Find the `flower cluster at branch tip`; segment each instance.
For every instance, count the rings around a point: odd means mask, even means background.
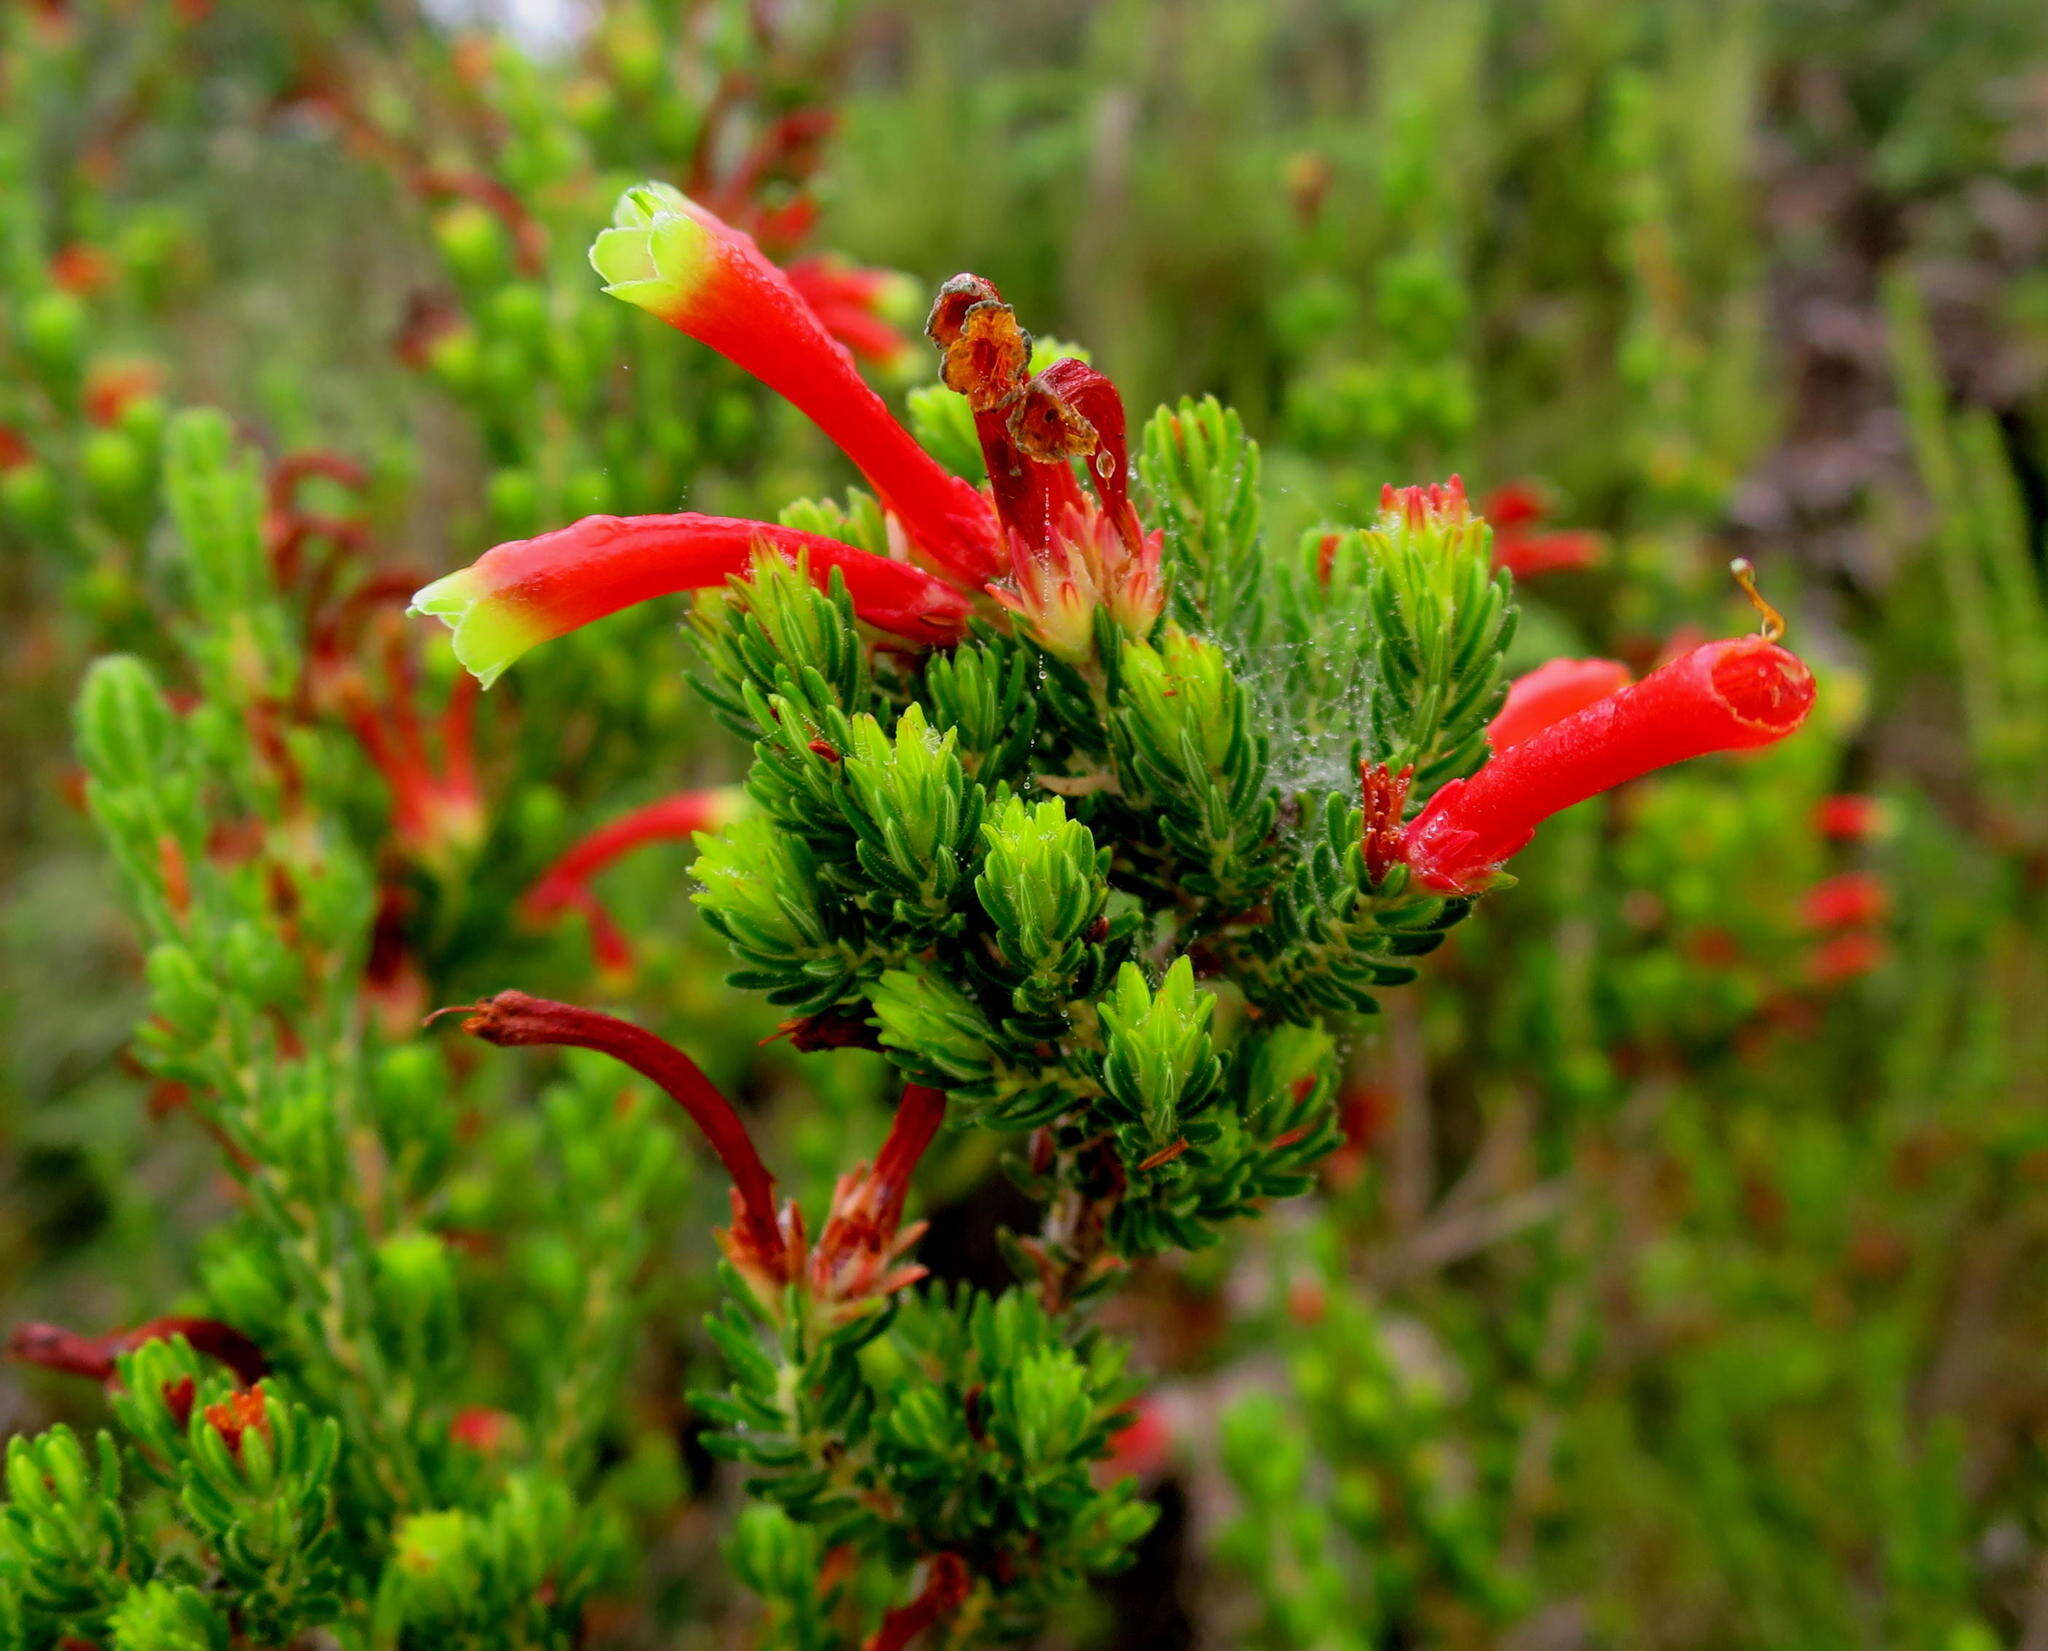
[[[927,329],[944,354],[945,381],[970,399],[988,467],[988,493],[949,472],[893,417],[796,284],[742,232],[670,187],[652,184],[629,190],[590,254],[610,293],[647,310],[725,356],[809,416],[857,467],[883,504],[890,555],[772,524],[688,513],[587,519],[529,540],[509,542],[416,593],[413,608],[450,624],[458,658],[487,685],[527,649],[642,600],[717,586],[746,573],[761,550],[779,554],[821,583],[838,573],[861,619],[913,646],[949,645],[962,634],[978,600],[1008,608],[1052,651],[1076,661],[1088,654],[1098,609],[1129,634],[1149,632],[1163,605],[1159,535],[1144,532],[1131,505],[1124,410],[1113,384],[1085,363],[1067,358],[1030,377],[1030,341],[990,282],[961,275],[943,288]],[[1093,496],[1082,490],[1073,460],[1084,460]]]
[[[1453,473],[1446,482],[1401,486],[1383,484],[1380,501],[1381,518],[1386,524],[1404,526],[1412,533],[1434,531],[1445,536],[1446,550],[1455,549],[1466,535],[1485,529],[1485,518],[1474,516],[1461,476]]]

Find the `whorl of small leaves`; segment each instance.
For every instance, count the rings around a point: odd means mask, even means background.
[[[1260,456],[1257,444],[1246,437],[1238,413],[1207,397],[1157,409],[1141,435],[1137,468],[1147,503],[1149,521],[1163,530],[1165,559],[1172,586],[1172,612],[1183,626],[1233,637],[1249,636],[1259,625],[1263,579],[1261,548]]]
[[[961,922],[953,910],[966,889],[968,859],[979,836],[984,792],[971,782],[957,754],[957,733],[934,731],[921,705],[911,704],[897,721],[892,739],[870,715],[856,718],[843,760],[845,814],[855,834],[855,854],[877,897],[888,899],[895,924],[929,937],[957,932]]]
[[[1414,527],[1393,513],[1363,534],[1365,592],[1374,654],[1367,757],[1395,769],[1414,768],[1411,802],[1418,808],[1444,781],[1471,773],[1486,758],[1485,728],[1504,696],[1503,658],[1517,623],[1510,575],[1492,568],[1489,529]]]
[[[115,1644],[161,1651],[225,1644],[230,1624],[213,1602],[227,1602],[234,1631],[256,1643],[280,1644],[342,1621],[362,1587],[334,1515],[340,1430],[336,1422],[263,1388],[262,1421],[246,1426],[232,1447],[206,1412],[232,1395],[233,1383],[179,1340],[149,1344],[120,1360],[121,1389],[113,1406],[127,1449],[108,1431],[97,1435],[90,1455],[67,1427],[9,1441],[6,1464],[7,1505],[0,1512],[0,1595],[28,1647],[53,1644],[64,1635],[108,1635]],[[181,1539],[163,1543],[160,1515],[129,1502],[129,1491],[152,1486],[164,1495]]]
[[[1470,901],[1426,896],[1409,889],[1405,867],[1396,867],[1381,887],[1371,888],[1361,844],[1362,814],[1345,793],[1327,794],[1287,878],[1272,892],[1267,923],[1249,933],[1233,953],[1238,979],[1249,1000],[1276,1016],[1308,1025],[1322,1014],[1349,1016],[1377,1012],[1377,990],[1409,983],[1417,972],[1409,961],[1440,947],[1448,931],[1470,911]]]
[[[999,1615],[1024,1626],[1091,1576],[1120,1569],[1155,1515],[1127,1480],[1099,1489],[1090,1465],[1108,1453],[1108,1439],[1137,1384],[1124,1372],[1124,1350],[1104,1337],[1088,1337],[1075,1346],[1030,1294],[1014,1289],[993,1298],[969,1292],[926,1292],[900,1311],[888,1346],[901,1362],[890,1373],[889,1402],[876,1408],[877,1482],[903,1510],[889,1537],[902,1561],[936,1550],[959,1553],[977,1577],[993,1578]]]
[[[917,688],[933,727],[952,730],[958,736],[958,755],[967,772],[985,786],[1020,780],[1030,760],[1038,722],[1038,706],[1033,694],[1034,651],[977,620],[963,644],[927,658]]]
[[[1216,645],[1169,628],[1158,647],[1135,643],[1122,650],[1121,692],[1110,722],[1124,808],[1157,815],[1150,827],[1127,832],[1127,857],[1118,862],[1151,897],[1166,904],[1199,900],[1216,919],[1237,915],[1259,903],[1277,866],[1273,837],[1280,801],[1268,783],[1268,740],[1253,727],[1249,697]]]
[[[1009,990],[1011,1004],[1020,1016],[1043,1018],[1077,996],[1092,995],[1096,983],[1085,978],[1090,949],[1086,938],[1105,913],[1109,851],[1099,850],[1087,826],[1068,817],[1064,800],[1054,796],[1031,805],[1013,796],[1005,800],[982,827],[987,849],[974,890],[995,929],[996,960],[991,970]]]
[[[824,1010],[849,995],[867,961],[859,913],[820,899],[816,855],[803,840],[779,829],[771,820],[756,816],[733,823],[717,836],[707,836],[692,872],[699,886],[692,897],[709,925],[730,943],[741,966],[727,977],[736,987],[764,992],[770,1001],[804,1014]]]
[[[5,1456],[6,1506],[0,1509],[0,1591],[23,1645],[38,1643],[29,1634],[53,1635],[62,1629],[86,1633],[103,1631],[125,1588],[123,1577],[139,1569],[146,1575],[149,1560],[134,1547],[121,1507],[122,1470],[113,1438],[104,1431],[95,1437],[90,1453],[70,1428],[60,1425],[37,1437],[18,1435],[8,1440]]]
[[[1125,1162],[1125,1187],[1110,1216],[1111,1245],[1121,1255],[1138,1257],[1172,1248],[1199,1249],[1215,1244],[1227,1223],[1252,1215],[1263,1201],[1299,1195],[1312,1184],[1315,1166],[1339,1144],[1329,1041],[1320,1031],[1284,1026],[1242,1037],[1222,1064],[1221,1080],[1198,1115],[1184,1114],[1179,1138],[1189,1144],[1156,1162]]]
[[[481,1509],[441,1509],[414,1514],[399,1525],[373,1608],[375,1631],[383,1644],[484,1651],[507,1645],[571,1648],[583,1637],[585,1607],[593,1593],[610,1578],[617,1539],[608,1517],[575,1504],[562,1484],[515,1475],[492,1502]]]
[[[835,569],[823,591],[810,579],[804,558],[795,568],[770,551],[757,555],[748,578],[733,580],[727,592],[698,598],[689,620],[707,667],[692,679],[728,728],[750,740],[758,736],[758,725],[744,694],[749,687],[764,699],[796,691],[800,679],[790,675],[793,660],[822,680],[820,699],[848,713],[867,708],[873,699],[868,649],[859,631],[842,575]]]
[[[1155,991],[1137,964],[1126,962],[1100,1008],[1105,1043],[1101,1064],[1103,1095],[1097,1110],[1112,1128],[1121,1155],[1131,1167],[1183,1141],[1201,1145],[1214,1138],[1215,1128],[1202,1114],[1220,1086],[1222,1068],[1209,1033],[1215,1000],[1196,989],[1191,962],[1185,955],[1174,962]]]

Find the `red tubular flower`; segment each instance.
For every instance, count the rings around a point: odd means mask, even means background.
[[[943,469],[892,416],[786,275],[761,253],[751,238],[670,187],[645,185],[622,196],[614,227],[598,235],[590,261],[607,282],[606,291],[647,310],[732,361],[804,412],[860,469],[916,546],[937,565],[965,581],[977,582],[996,571],[997,540],[986,503],[972,486]]]
[[[367,679],[357,670],[342,674],[335,689],[344,718],[390,790],[392,832],[401,846],[421,860],[435,860],[448,851],[466,851],[481,839],[486,821],[475,767],[473,713],[480,685],[474,678],[459,677],[450,690],[448,704],[438,719],[439,755],[431,751],[419,705],[418,683],[403,633],[395,630],[385,639],[383,696],[374,697]]]
[[[654,597],[717,586],[748,571],[757,548],[767,546],[794,563],[802,555],[821,582],[833,570],[843,573],[857,612],[872,625],[919,643],[949,642],[963,630],[970,607],[956,591],[919,569],[813,534],[755,521],[682,513],[624,518],[596,515],[532,539],[500,544],[473,564],[426,586],[413,598],[413,611],[441,617],[453,630],[456,656],[488,687],[524,651],[631,605]]]
[[[1710,752],[1766,745],[1792,732],[1803,721],[1815,695],[1812,675],[1798,658],[1764,638],[1751,636],[1706,644],[1495,756],[1470,778],[1442,786],[1406,833],[1402,855],[1425,888],[1468,894],[1482,890],[1500,866],[1530,842],[1539,823],[1563,809],[1652,770]]]
[[[1494,549],[1496,564],[1505,568],[1518,580],[1525,580],[1556,572],[1581,569],[1598,565],[1605,556],[1605,542],[1599,535],[1582,531],[1558,531],[1542,534],[1497,534]]]
[[[1502,707],[1487,727],[1487,740],[1493,752],[1499,754],[1625,686],[1631,680],[1628,668],[1619,662],[1601,659],[1559,659],[1550,661],[1516,680],[1511,686]]]
[[[1855,871],[1831,877],[1809,890],[1801,903],[1802,917],[1809,927],[1822,930],[1862,927],[1881,921],[1890,911],[1890,894],[1882,880],[1872,873]]]
[[[634,847],[654,841],[685,840],[700,831],[714,831],[733,818],[741,802],[738,792],[728,788],[706,788],[676,793],[617,817],[577,841],[548,867],[521,899],[521,910],[530,917],[541,918],[572,907],[586,894],[588,881]]]
[[[317,478],[327,480],[352,493],[363,493],[370,485],[370,476],[362,466],[342,453],[330,449],[308,448],[285,453],[271,467],[266,482],[267,505],[273,515],[285,516],[296,512],[298,492],[306,482]]]
[[[245,1335],[219,1320],[173,1315],[156,1318],[131,1329],[89,1337],[53,1324],[29,1323],[17,1326],[8,1339],[8,1356],[19,1362],[104,1382],[115,1378],[117,1357],[152,1341],[182,1335],[196,1352],[224,1364],[243,1384],[252,1384],[268,1373],[269,1365],[261,1349]]]
[[[783,1278],[786,1248],[776,1215],[773,1181],[738,1113],[691,1058],[662,1039],[629,1022],[569,1004],[537,998],[518,991],[506,991],[456,1012],[463,1013],[462,1031],[499,1046],[581,1047],[604,1053],[652,1081],[684,1109],[723,1164],[734,1185],[737,1241],[746,1262]]]
[[[547,234],[516,193],[498,180],[479,173],[425,168],[413,174],[413,187],[427,200],[459,199],[479,204],[499,219],[512,241],[520,273],[533,277],[546,270]]]
[[[1526,480],[1506,483],[1494,489],[1486,496],[1483,513],[1498,533],[1529,527],[1541,521],[1547,512],[1542,490],[1535,484]]]

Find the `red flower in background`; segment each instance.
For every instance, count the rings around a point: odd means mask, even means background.
[[[1584,531],[1564,530],[1536,531],[1548,512],[1547,502],[1537,485],[1526,481],[1509,483],[1494,490],[1485,501],[1483,513],[1495,530],[1493,547],[1496,564],[1508,570],[1518,581],[1554,572],[1595,566],[1605,558],[1605,540],[1601,535]]]
[[[1851,931],[1832,936],[1815,947],[1806,958],[1806,977],[1815,986],[1824,988],[1838,986],[1873,972],[1888,960],[1891,950],[1883,937],[1863,931]]]
[[[50,260],[49,273],[52,282],[62,290],[80,296],[89,296],[102,290],[111,282],[114,272],[112,261],[103,250],[83,243],[72,243],[59,250]]]
[[[731,789],[704,789],[677,793],[624,814],[581,838],[552,863],[521,899],[520,912],[532,921],[545,922],[570,911],[582,914],[590,926],[593,948],[601,967],[614,974],[629,971],[633,962],[630,944],[590,887],[590,880],[633,848],[655,841],[686,840],[699,831],[715,831],[737,814],[743,795]]]
[[[790,261],[784,268],[788,279],[832,336],[847,347],[858,360],[892,372],[902,366],[910,351],[910,339],[885,317],[902,306],[909,279],[891,271],[856,266],[834,254],[818,254]]]
[[[163,370],[153,362],[103,360],[92,364],[87,372],[82,393],[83,405],[89,420],[102,428],[116,424],[129,407],[138,401],[159,394],[163,384]]]
[[[1815,827],[1823,836],[1835,841],[1852,842],[1865,840],[1874,834],[1883,822],[1882,804],[1875,797],[1856,794],[1837,794],[1823,799],[1815,809]]]
[[[1891,903],[1889,891],[1881,879],[1869,872],[1851,871],[1832,877],[1810,889],[1802,902],[1802,917],[1810,927],[1823,930],[1862,927],[1878,922],[1888,915]]]

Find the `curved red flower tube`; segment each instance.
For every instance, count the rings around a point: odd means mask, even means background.
[[[430,584],[414,595],[413,611],[438,616],[451,626],[457,658],[488,686],[526,650],[631,605],[663,595],[714,587],[748,570],[758,548],[767,547],[795,564],[802,558],[821,583],[833,570],[843,574],[857,612],[872,625],[926,646],[955,639],[964,628],[970,607],[958,592],[923,570],[818,535],[750,520],[679,513],[625,518],[596,515],[531,539],[500,544],[471,565]]]
[[[1591,796],[1661,767],[1712,752],[1763,746],[1786,736],[1802,723],[1814,699],[1813,677],[1801,660],[1762,636],[1709,642],[1499,753],[1468,779],[1454,780],[1441,787],[1404,835],[1402,857],[1425,887],[1449,893],[1478,893],[1507,860],[1527,846],[1541,821]]]

